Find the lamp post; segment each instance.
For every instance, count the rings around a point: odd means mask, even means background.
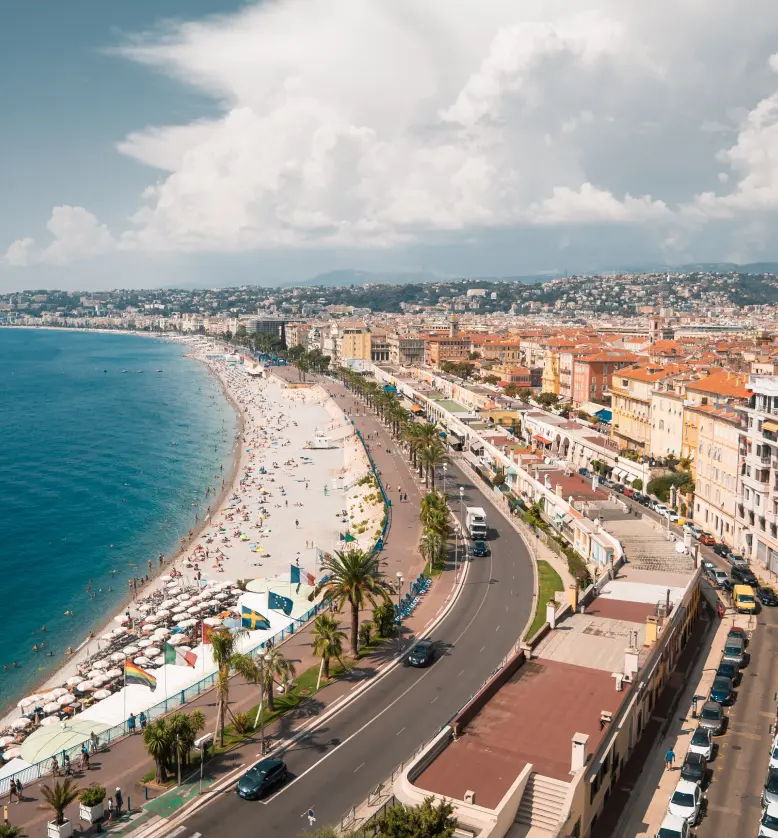
[[[446,484],[447,464],[443,462],[443,491],[444,499],[446,496]]]
[[[266,651],[259,655],[260,671],[260,700],[259,711],[260,709],[261,741],[260,754],[264,757],[265,747],[265,736],[264,701],[264,663],[270,659],[270,652]]]
[[[400,610],[401,602],[401,592],[404,579],[402,572],[398,571],[396,572],[397,584],[398,610],[398,618],[400,622],[398,625],[398,649],[402,646],[400,627],[401,623],[401,614]]]
[[[464,487],[460,485],[459,489],[460,509],[460,529],[463,540],[463,547],[464,545],[464,528],[462,511],[463,507]],[[455,539],[455,585],[458,578],[458,539]]]

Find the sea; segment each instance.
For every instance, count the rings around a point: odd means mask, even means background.
[[[156,572],[160,552],[169,557],[206,508],[205,487],[219,487],[232,468],[238,417],[216,378],[198,361],[185,357],[186,347],[162,339],[119,334],[0,328],[0,654],[0,710],[8,708],[65,662],[68,647],[78,648],[90,630],[98,631],[128,597],[128,579],[149,574],[148,559]],[[34,653],[33,645],[46,645]]]

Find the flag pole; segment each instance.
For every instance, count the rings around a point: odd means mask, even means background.
[[[123,704],[124,724],[127,725],[126,703],[126,699],[127,695],[126,690],[126,667],[127,659],[125,658],[124,666],[123,681]],[[129,732],[126,729],[125,732]]]

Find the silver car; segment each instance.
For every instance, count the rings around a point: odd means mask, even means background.
[[[703,704],[700,712],[698,721],[699,727],[709,730],[713,736],[722,734],[724,726],[724,713],[722,705],[718,702],[709,700]]]

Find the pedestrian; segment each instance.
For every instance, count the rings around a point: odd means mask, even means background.
[[[108,819],[109,821],[113,820],[114,812],[114,802],[112,797],[109,797],[108,802]]]
[[[314,809],[311,807],[305,812],[300,817],[307,817],[309,821],[309,825],[312,826],[316,823],[316,818],[314,813]]]
[[[16,788],[15,784],[12,779],[9,783],[9,804],[13,802],[16,795]]]
[[[139,716],[140,726],[142,731],[146,729],[147,723],[147,718],[145,714],[146,713],[142,711]]]
[[[63,765],[65,776],[70,776],[72,771],[71,766],[71,761],[69,755],[65,754],[63,758]]]
[[[665,755],[665,763],[666,769],[672,769],[675,757],[675,754],[672,748],[667,748]]]
[[[55,755],[51,761],[51,768],[52,776],[57,777],[59,776],[59,764]]]
[[[127,721],[128,731],[131,735],[135,734],[136,728],[136,717],[132,712]]]
[[[123,800],[122,793],[120,787],[116,787],[115,795],[114,795],[116,807],[116,817],[118,818],[121,813],[122,804]]]
[[[17,778],[15,781],[15,785],[17,801],[17,805],[22,799],[22,795],[23,787],[21,781]]]

